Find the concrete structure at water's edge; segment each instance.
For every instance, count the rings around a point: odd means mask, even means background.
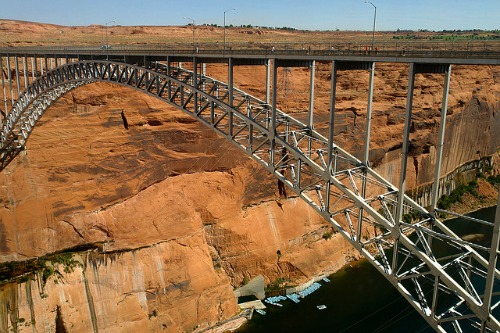
[[[293,192],[295,196],[287,201],[288,205],[308,205],[331,225],[333,233],[323,233],[318,239],[338,238],[348,243],[371,262],[436,330],[444,331],[465,329],[498,330],[500,326],[496,313],[497,291],[496,249],[479,246],[456,237],[436,216],[444,211],[437,209],[446,126],[448,98],[452,64],[499,65],[498,57],[467,57],[451,53],[444,58],[415,54],[398,57],[390,52],[378,55],[308,54],[273,53],[272,57],[266,54],[160,53],[153,52],[140,54],[120,51],[58,50],[9,50],[0,50],[2,66],[8,67],[7,84],[3,81],[3,99],[7,112],[2,124],[0,155],[2,166],[6,172],[24,149],[40,118],[53,103],[82,86],[97,82],[124,86],[158,98],[206,125],[256,161]],[[399,176],[388,180],[370,165],[370,139],[375,70],[379,62],[406,63],[409,70],[399,172]],[[408,163],[414,153],[410,135],[415,131],[412,119],[415,81],[429,76],[443,76],[441,119],[434,160],[435,172],[430,211],[423,208],[406,195]],[[344,72],[359,71],[368,73],[367,108],[363,146],[358,157],[337,144],[336,122],[337,84]],[[199,223],[210,237],[201,237],[189,226],[177,225],[170,244],[186,255],[186,247],[199,249],[200,263],[212,276],[208,295],[225,279],[221,270],[235,270],[234,266],[221,267],[222,256],[220,250],[225,236],[219,232],[225,226],[215,224],[213,201],[203,197],[207,209],[201,210],[185,204],[178,212],[199,217]],[[304,119],[297,119],[293,112],[283,112],[278,107],[278,72],[279,68],[306,68],[310,75],[309,106]],[[177,276],[173,270],[169,275],[160,275],[160,280],[151,291],[147,292],[148,280],[143,274],[134,274],[130,283],[143,290],[132,303],[152,320],[158,316],[158,309],[150,307],[165,294],[188,290],[193,286],[202,288],[199,282],[189,276]],[[70,216],[60,221],[62,225],[75,231],[81,243],[102,234],[112,240],[117,234],[130,235],[114,220],[119,216],[126,220],[126,215],[117,214],[118,207],[110,206],[103,212],[98,208],[86,217]],[[315,69],[320,63],[330,66],[330,102],[326,128],[315,117]],[[265,66],[265,97],[260,99],[234,86],[237,66]],[[227,83],[206,75],[207,65],[227,63]],[[443,258],[433,252],[433,242],[438,242],[459,251],[456,255]],[[89,304],[93,331],[110,324],[98,317],[99,311]],[[155,218],[172,213],[153,203],[149,206],[158,208],[151,223],[158,232],[163,226]],[[282,237],[275,222],[275,211],[268,209],[266,219],[274,225],[270,229],[275,240]],[[276,266],[282,271],[288,270],[283,258],[287,252],[275,241],[273,250],[280,249]],[[158,272],[164,272],[166,262],[175,266],[181,256],[171,262],[158,257],[156,264]],[[233,304],[220,304],[218,315],[230,313]],[[181,187],[178,202],[188,202],[190,193]],[[18,326],[18,316],[10,312],[8,326]],[[126,248],[125,236],[120,244],[110,242],[105,246]],[[104,269],[115,263],[104,259],[96,265]],[[197,314],[202,308],[203,298],[193,305]],[[212,245],[210,251],[199,245],[209,241]],[[209,322],[209,317],[199,315],[198,322]],[[213,196],[221,195],[219,187],[213,186]],[[58,205],[62,212],[67,208],[62,200]],[[97,294],[86,287],[91,300]],[[180,318],[170,318],[166,328]],[[122,192],[114,195],[128,196],[125,187]],[[130,129],[132,122],[127,119],[126,131]],[[484,222],[496,229],[498,224]],[[409,239],[408,234],[416,235],[416,240]],[[386,252],[388,248],[393,250],[390,258]],[[225,204],[229,206],[235,204],[229,199]],[[125,292],[123,301],[131,300]],[[83,261],[83,272],[89,266]],[[254,176],[247,174],[243,182]],[[156,231],[147,237],[156,238]],[[122,122],[125,113],[119,111]],[[135,253],[128,260],[136,260]],[[490,262],[483,258],[490,255]],[[156,187],[147,190],[160,191]]]
[[[262,300],[265,298],[265,294],[264,287],[265,287],[264,280],[264,276],[260,275],[250,281],[245,285],[239,288],[234,291],[235,297],[239,298],[240,297],[248,296],[252,295],[256,297],[257,299]]]

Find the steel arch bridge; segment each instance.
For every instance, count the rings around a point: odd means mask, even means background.
[[[335,90],[338,71],[354,69],[370,70],[369,113],[371,109],[375,61],[342,59],[332,61],[332,73],[330,127],[326,137],[312,127],[312,113],[307,124],[276,108],[277,67],[290,66],[314,66],[314,60],[306,59],[241,60],[229,58],[228,84],[205,75],[197,69],[200,59],[193,55],[193,71],[174,66],[171,62],[147,61],[137,65],[115,60],[75,60],[43,71],[19,94],[6,116],[1,130],[0,157],[2,169],[22,150],[37,121],[51,104],[64,94],[83,85],[95,82],[108,82],[133,88],[160,99],[195,118],[232,142],[290,188],[322,216],[340,234],[384,275],[437,332],[459,332],[471,330],[481,332],[499,332],[500,274],[497,264],[500,221],[497,213],[496,223],[482,222],[490,225],[493,231],[491,247],[485,247],[462,240],[437,218],[437,185],[434,189],[433,208],[429,211],[420,206],[404,193],[411,118],[414,78],[417,73],[445,73],[441,129],[443,139],[451,65],[427,62],[411,62],[408,89],[407,112],[403,137],[403,155],[399,185],[393,185],[375,172],[368,163],[370,125],[368,120],[364,159],[357,159],[335,143],[333,130],[335,119]],[[271,86],[264,101],[233,87],[233,65],[257,63],[268,65],[268,72],[273,71]],[[19,70],[16,63],[16,74],[19,88]],[[438,248],[448,248],[445,256]]]

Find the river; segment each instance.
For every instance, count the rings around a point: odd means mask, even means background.
[[[385,278],[369,263],[364,259],[345,267],[338,272],[329,277],[330,282],[319,281],[322,287],[296,304],[288,300],[283,302],[284,307],[268,306],[266,316],[255,313],[251,321],[237,331],[241,333],[268,332],[279,333],[283,332],[296,333],[340,332],[351,333],[403,332],[408,333],[419,332],[426,333],[435,332],[427,323]],[[475,228],[471,228],[471,223],[463,219],[448,220],[447,225],[460,236],[467,235],[482,235],[490,232],[491,228],[474,223]],[[489,207],[470,214],[471,216],[488,221],[494,221],[495,207]],[[326,305],[326,309],[319,310],[316,305]]]

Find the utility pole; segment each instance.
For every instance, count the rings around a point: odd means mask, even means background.
[[[231,9],[227,9],[229,10],[224,11],[224,24],[223,22],[224,26],[223,28],[224,30],[224,36],[223,49],[225,53],[226,47],[226,13],[232,10],[237,10],[233,8]]]
[[[374,8],[374,18],[373,22],[372,39],[372,45],[371,49],[373,53],[374,49],[374,37],[376,24],[376,20],[377,8],[371,1],[365,1],[365,3],[367,3],[371,4]]]

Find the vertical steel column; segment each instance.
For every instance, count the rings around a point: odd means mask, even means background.
[[[313,117],[314,105],[314,91],[315,71],[315,62],[313,59],[310,69],[311,69],[310,74],[310,84],[309,105],[308,126],[312,131],[314,121]]]
[[[172,97],[172,88],[171,71],[171,57],[169,56],[167,56],[167,69],[168,83],[167,87],[168,91],[168,100],[171,101]]]
[[[336,89],[337,75],[337,70],[335,61],[332,61],[332,68],[330,94],[330,108],[329,127],[327,160],[328,162],[326,171],[331,175],[333,174],[335,170],[332,170],[334,137],[335,117]],[[330,187],[331,185],[329,180],[326,185],[325,206],[323,211],[329,212],[330,200]],[[310,148],[309,150],[309,157],[310,155]]]
[[[314,108],[314,87],[315,65],[315,61],[313,60],[311,64],[310,80],[309,103],[308,123],[307,124],[310,131],[314,130],[313,129],[314,120],[313,116]],[[312,144],[312,140],[313,139],[309,138],[308,145],[308,156],[311,156]]]
[[[335,61],[332,61],[331,77],[330,100],[330,111],[329,124],[328,147],[328,166],[330,174],[332,174],[333,150],[334,135],[335,119],[335,114],[336,92],[337,70]]]
[[[451,65],[449,65],[445,72],[444,88],[442,101],[441,116],[438,144],[437,148],[436,157],[436,161],[433,186],[432,188],[430,213],[435,217],[435,209],[437,205],[438,197],[439,193],[439,183],[441,171],[442,156],[443,152],[445,131],[446,123],[446,119],[448,103],[448,99],[450,79],[451,73]]]
[[[198,88],[198,61],[196,57],[193,57],[193,84],[192,84],[194,88],[193,94],[194,100],[193,98],[194,106],[193,111],[196,115],[198,111],[198,94],[196,89]]]
[[[232,111],[233,105],[233,87],[234,83],[233,70],[233,58],[229,58],[228,65],[228,87],[229,99],[228,101],[230,110],[229,111],[229,136],[232,137],[233,135],[233,109]]]
[[[203,82],[202,89],[205,93],[206,91],[206,83],[204,78],[206,75],[206,64],[204,61],[202,64],[201,75]]]
[[[373,95],[374,85],[374,78],[375,64],[376,63],[372,62],[370,72],[368,98],[367,110],[366,121],[366,134],[364,152],[364,157],[362,162],[368,167],[369,165],[369,157],[371,128],[372,108]]]
[[[406,172],[409,149],[409,141],[412,111],[413,98],[414,92],[415,70],[416,64],[411,62],[410,68],[407,97],[406,114],[401,155],[401,164],[399,188],[397,199],[396,211],[394,220],[395,224],[395,236],[396,240],[394,245],[393,254],[392,270],[394,273],[397,262],[398,256],[398,240],[400,232],[400,223],[404,206],[404,195],[406,183]]]
[[[40,58],[40,68],[41,76],[45,75],[44,74],[44,70],[42,58]]]
[[[270,59],[267,59],[266,65],[266,102],[269,106],[270,102],[270,83],[271,70]]]
[[[20,81],[19,68],[19,62],[18,57],[19,56],[15,55],[15,65],[16,77],[17,89],[18,93],[16,99],[16,101],[19,97],[21,93]]]
[[[36,56],[34,56],[31,58],[32,62],[31,64],[32,68],[32,82],[35,81],[36,77],[36,75],[35,77],[37,71],[36,66]]]
[[[276,126],[276,117],[277,111],[276,113],[277,101],[277,80],[278,68],[276,59],[274,59],[273,63],[273,67],[272,90],[272,105],[271,126],[270,133],[271,131],[270,142],[270,164],[274,167],[274,158]]]
[[[363,178],[362,189],[362,197],[365,198],[366,194],[367,181],[366,177],[368,177],[369,157],[370,146],[371,132],[372,104],[373,98],[374,82],[375,62],[372,62],[370,68],[369,86],[368,95],[367,109],[366,120],[366,125],[365,134],[366,132],[365,142],[363,162],[366,168],[364,172],[365,177]],[[360,242],[361,240],[362,227],[363,217],[363,208],[360,206],[358,220],[357,237],[357,241]]]
[[[25,85],[23,90],[27,89],[28,85],[28,79],[29,73],[28,75],[27,61],[26,56],[23,56],[23,65],[24,83]]]
[[[7,57],[7,64],[8,78],[10,90],[11,102],[11,107],[13,107],[14,103],[13,83],[12,72],[11,74],[10,58],[8,54]]]
[[[488,273],[486,281],[482,307],[485,314],[491,314],[491,304],[493,293],[493,288],[495,283],[496,267],[498,259],[498,255],[500,238],[500,193],[499,193],[492,236],[492,240],[491,244],[489,262]],[[481,332],[486,332],[486,320],[483,320],[481,327]]]
[[[3,93],[4,111],[4,116],[6,116],[9,110],[8,109],[7,99],[6,95],[5,82],[5,78],[3,64],[3,57],[0,56],[0,74],[2,78],[2,89]],[[0,116],[0,126],[2,126],[4,124]]]

